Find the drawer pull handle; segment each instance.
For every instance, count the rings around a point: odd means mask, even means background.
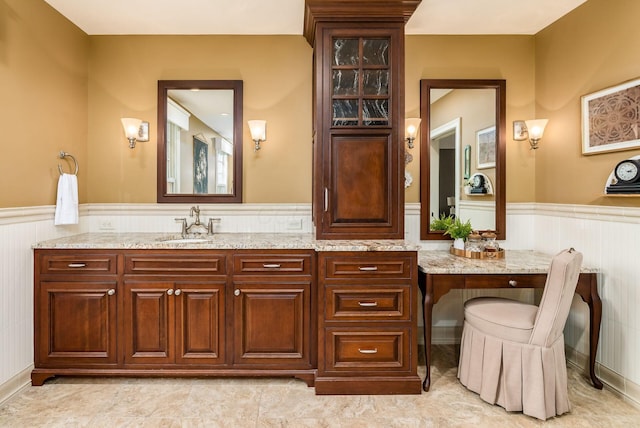
[[[364,307],[377,307],[378,305],[378,303],[374,301],[375,302],[365,302],[359,301],[358,304],[359,306]]]
[[[68,266],[70,268],[81,268],[86,267],[86,263],[69,263]]]
[[[173,289],[168,289],[166,293],[170,296],[173,295],[174,291]]]
[[[274,269],[278,269],[282,266],[279,264],[263,264],[264,269],[265,268]]]
[[[517,285],[517,281],[515,280],[509,280],[508,284],[512,287],[516,287]]]
[[[378,270],[377,266],[366,266],[364,267],[359,267],[359,270],[362,271],[376,271]]]
[[[115,289],[109,289],[107,292],[107,293],[109,296],[113,296],[115,293],[116,292]]]
[[[378,350],[377,348],[369,349],[360,349],[359,347],[358,351],[362,354],[375,354],[379,351]]]

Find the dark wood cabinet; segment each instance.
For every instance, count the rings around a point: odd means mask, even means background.
[[[32,373],[32,383],[39,386],[49,377],[60,374],[162,376],[296,376],[313,385],[316,362],[315,304],[311,296],[315,286],[315,253],[311,250],[273,251],[162,250],[114,250],[108,253],[89,250],[35,250],[35,368]]]
[[[308,253],[284,252],[258,252],[235,254],[234,259],[233,303],[234,323],[234,343],[233,362],[235,366],[258,367],[268,367],[279,366],[291,369],[311,369],[315,367],[315,359],[312,352],[316,335],[313,328],[313,309],[311,295],[314,270],[313,255]]]
[[[316,393],[321,394],[399,394],[420,393],[421,381],[417,374],[417,252],[401,252],[360,253],[354,252],[321,252],[318,257],[319,327],[318,372],[316,380]]]
[[[349,0],[338,2],[307,0],[305,12],[305,36],[314,49],[314,113],[313,210],[317,239],[404,239],[404,25],[420,1],[361,1]]]
[[[125,365],[134,364],[161,364],[196,365],[201,364],[212,365],[225,363],[225,316],[224,293],[226,286],[225,281],[214,282],[208,281],[175,281],[169,282],[124,280],[124,330]]]

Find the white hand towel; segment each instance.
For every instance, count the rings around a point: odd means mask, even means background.
[[[76,175],[63,173],[59,179],[57,193],[57,201],[55,214],[54,225],[77,224],[79,216],[78,211],[78,188]]]

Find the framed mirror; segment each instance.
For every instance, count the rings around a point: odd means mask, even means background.
[[[242,203],[242,138],[243,82],[239,80],[160,80],[158,84],[157,201],[164,203]]]
[[[421,217],[420,234],[422,240],[436,240],[449,239],[442,230],[432,227],[433,220],[444,216],[452,215],[464,221],[470,220],[474,230],[495,230],[499,240],[506,239],[505,165],[506,157],[506,81],[499,80],[422,79],[421,84],[420,110],[423,125],[421,129],[420,189]]]

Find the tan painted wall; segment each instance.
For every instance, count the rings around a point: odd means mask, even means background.
[[[0,0],[0,128],[3,134],[0,138],[0,170],[4,176],[0,194],[0,208],[27,206],[50,205],[55,203],[58,174],[57,165],[61,162],[66,172],[70,171],[71,166],[58,158],[59,151],[63,150],[75,156],[81,166],[78,174],[80,202],[86,202],[87,155],[87,63],[89,37],[41,0]]]
[[[121,202],[156,202],[157,81],[171,79],[236,79],[244,81],[244,165],[243,202],[305,203],[311,201],[311,119],[311,82],[312,50],[302,36],[91,36],[89,70],[89,189],[88,202],[112,203]],[[126,116],[137,117],[150,122],[150,142],[138,143],[134,150],[129,150],[119,119]],[[246,121],[252,119],[267,119],[267,140],[255,154]]]
[[[536,35],[536,117],[550,119],[541,145],[536,154],[536,202],[634,206],[640,206],[640,198],[618,198],[602,196],[606,180],[617,162],[640,153],[639,149],[585,156],[581,152],[581,122],[580,97],[623,82],[640,77],[640,62],[638,58],[640,47],[640,27],[637,22],[640,12],[640,2],[636,0],[589,0],[577,9]]]
[[[530,202],[535,200],[535,156],[524,142],[513,142],[512,137],[511,124],[513,120],[532,118],[535,110],[534,87],[534,57],[535,49],[533,36],[406,36],[406,77],[405,81],[406,117],[420,117],[420,79],[430,78],[483,79],[506,79],[507,159],[506,173],[507,177],[506,198],[507,202]],[[415,160],[407,166],[414,178],[414,184],[407,189],[406,202],[419,202],[419,141],[416,141],[416,147],[411,151]]]
[[[9,180],[0,195],[0,208],[54,204],[59,149],[75,155],[80,163],[80,202],[156,202],[156,83],[158,79],[243,79],[244,85],[245,202],[309,202],[311,193],[311,47],[299,36],[87,36],[41,0],[0,0],[0,124],[5,131],[0,143],[7,154],[0,158],[0,168]],[[635,54],[640,31],[633,18],[640,15],[640,2],[633,0],[591,0],[535,36],[406,36],[406,117],[419,116],[419,82],[421,78],[503,78],[507,80],[507,201],[626,205],[638,205],[638,199],[605,198],[600,195],[608,174],[617,161],[640,153],[639,149],[584,157],[580,149],[580,96],[640,76],[640,65]],[[526,143],[511,140],[511,121],[546,116],[551,120],[539,151],[529,151]],[[151,122],[151,141],[129,150],[118,119],[124,116],[136,116]],[[268,120],[268,139],[262,151],[253,154],[246,119],[261,118]],[[414,177],[414,185],[407,190],[407,202],[419,201],[419,143],[409,168]]]

